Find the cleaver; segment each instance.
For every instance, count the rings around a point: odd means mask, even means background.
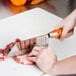
[[[43,36],[36,37],[36,42],[35,46],[46,46],[47,47],[48,46],[49,38],[60,38],[62,34],[63,28],[58,28],[60,29],[56,29],[51,32],[50,32],[45,35],[41,35]],[[17,46],[17,44],[15,44],[9,53],[8,56],[18,56],[22,55],[26,53],[26,50],[19,50]],[[69,31],[69,32],[73,31],[73,29]],[[32,50],[32,49],[31,48],[31,50]]]

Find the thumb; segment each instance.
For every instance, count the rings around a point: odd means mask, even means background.
[[[58,29],[63,27],[63,25],[59,24],[55,26],[55,29]]]
[[[60,41],[62,41],[66,38],[68,31],[68,29],[67,28],[63,28],[63,31],[61,36]]]
[[[69,32],[66,37],[67,38],[74,34],[74,32]]]

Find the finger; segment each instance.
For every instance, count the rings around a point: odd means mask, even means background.
[[[37,50],[38,52],[42,49],[47,47],[41,46],[36,46],[32,49],[35,50]]]
[[[21,42],[17,42],[17,46],[20,51],[21,49]]]
[[[74,32],[69,32],[66,37],[67,38],[74,34]]]
[[[35,46],[30,54],[27,55],[30,56],[37,56],[41,51],[42,53],[43,49],[47,48],[42,46],[41,47],[37,46]]]
[[[70,32],[74,32],[74,27],[71,31],[70,29]]]
[[[36,57],[28,57],[26,58],[30,61],[36,62],[37,61]]]
[[[34,56],[35,55],[36,56],[40,49],[39,50],[39,46],[35,46],[32,50],[32,52],[27,55],[30,56]]]
[[[68,29],[64,27],[63,30],[60,40],[62,41],[66,38],[68,31]]]
[[[29,40],[25,40],[24,42],[25,46],[25,49],[28,49],[29,45]]]
[[[32,52],[27,55],[27,56],[32,57],[36,57],[38,54],[38,52],[36,51],[32,51]]]
[[[38,47],[40,46],[35,46],[33,49],[33,51],[38,51],[36,52],[40,53],[44,50],[42,49],[46,49],[46,47],[42,46]]]

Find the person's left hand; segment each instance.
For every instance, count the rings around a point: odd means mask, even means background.
[[[43,46],[39,47],[38,46],[34,47],[31,53],[27,55],[29,56],[27,58],[31,61],[35,62],[37,66],[38,66],[40,70],[46,73],[50,73],[54,63],[58,61],[57,60],[55,53],[48,47],[41,47]]]

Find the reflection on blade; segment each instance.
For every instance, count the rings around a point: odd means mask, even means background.
[[[26,53],[26,50],[19,50],[17,46],[17,44],[15,44],[9,53],[8,56],[17,56],[22,55]]]

